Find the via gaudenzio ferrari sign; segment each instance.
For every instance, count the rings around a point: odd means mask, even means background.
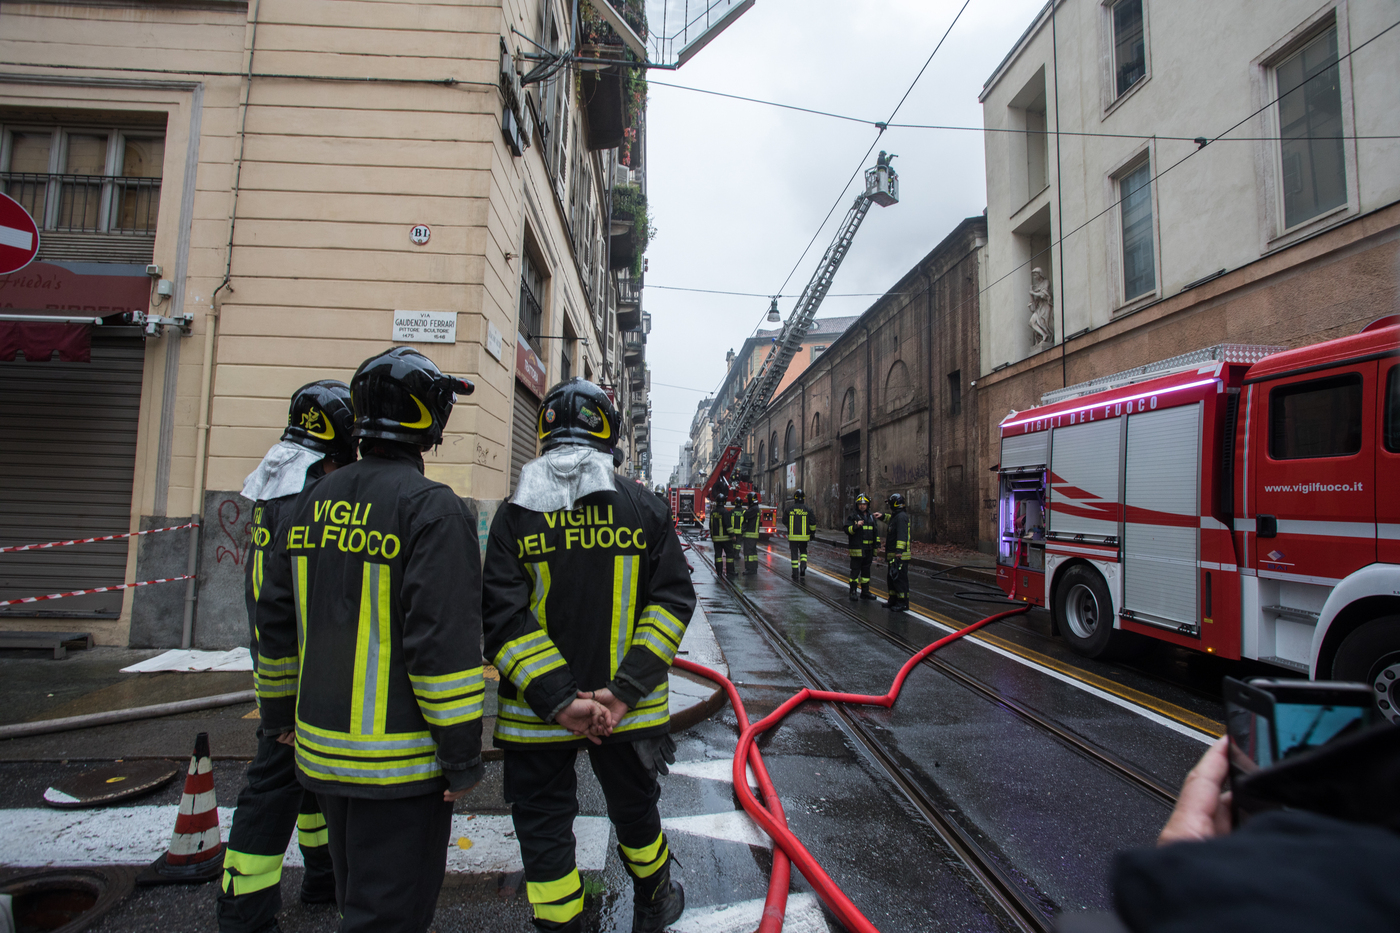
[[[37,225],[32,217],[24,207],[8,195],[0,194],[0,276],[21,270],[35,259],[39,248],[40,238]]]
[[[394,310],[393,341],[397,343],[456,343],[457,312]]]

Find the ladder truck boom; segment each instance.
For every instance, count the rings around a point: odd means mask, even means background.
[[[700,502],[706,502],[717,483],[727,480],[739,458],[745,437],[768,405],[814,321],[817,311],[827,295],[835,275],[850,249],[851,244],[872,203],[888,206],[898,202],[898,177],[890,163],[894,157],[881,151],[875,166],[865,172],[865,189],[858,195],[848,211],[833,242],[829,246],[759,370],[744,391],[733,418],[723,427],[716,446],[723,450],[718,463],[700,491]]]

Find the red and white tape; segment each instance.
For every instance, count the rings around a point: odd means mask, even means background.
[[[0,553],[17,552],[58,547],[72,545],[121,539],[169,531],[188,529],[197,526],[197,521],[181,525],[128,533],[69,540],[20,546],[0,547]]]
[[[0,606],[4,606],[28,603],[89,594],[118,591],[161,583],[193,579],[196,575],[188,574],[170,578],[164,578],[119,585],[92,588],[69,592],[6,600],[0,600]]]

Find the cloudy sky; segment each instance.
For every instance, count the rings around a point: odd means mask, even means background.
[[[677,461],[697,404],[725,375],[724,355],[762,325],[768,299],[674,291],[660,286],[771,294],[782,291],[779,307],[786,319],[859,188],[841,190],[878,134],[874,126],[747,103],[665,86],[672,84],[779,102],[876,121],[886,121],[962,6],[964,0],[757,0],[756,6],[677,72],[652,70],[648,110],[648,210],[659,233],[649,248],[644,307],[653,317],[647,357],[652,372],[654,481],[664,483]],[[896,153],[902,202],[870,211],[818,316],[858,315],[871,305],[873,297],[838,297],[851,293],[883,293],[965,217],[981,213],[985,205],[983,146],[979,132],[890,128],[876,147]],[[982,85],[1043,5],[1043,0],[972,0],[892,122],[980,127]],[[785,287],[784,282],[839,195],[840,204]]]

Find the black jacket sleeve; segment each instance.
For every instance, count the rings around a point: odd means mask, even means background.
[[[647,553],[649,576],[649,593],[632,638],[631,645],[609,686],[612,693],[633,708],[666,678],[696,604],[696,598],[688,567],[678,536],[662,514],[643,509],[649,539]]]
[[[254,611],[259,634],[256,655],[254,659],[255,683],[264,734],[275,735],[293,731],[295,727],[295,713],[300,665],[297,619],[291,559],[288,553],[284,521],[264,555],[261,581]],[[282,517],[290,517],[296,510],[288,507]]]

